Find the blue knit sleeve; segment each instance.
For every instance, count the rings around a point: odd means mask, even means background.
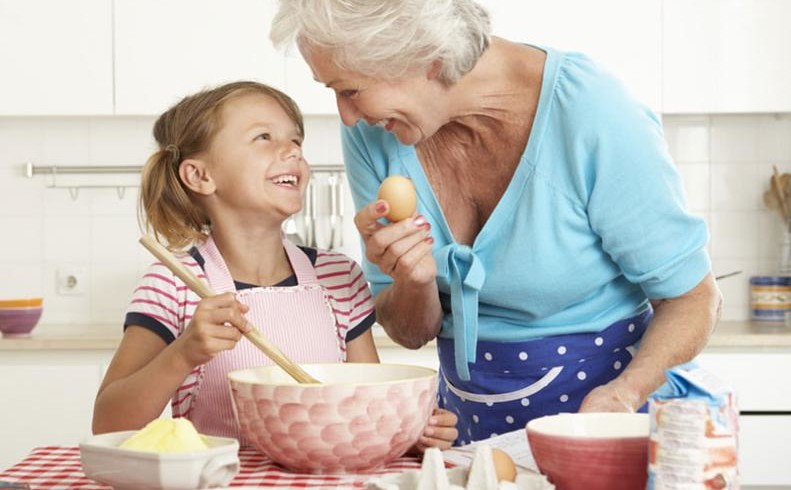
[[[580,55],[566,63],[562,82],[570,88],[558,91],[561,105],[564,96],[575,101],[565,100],[576,109],[570,122],[578,131],[573,143],[584,186],[583,203],[586,207],[592,230],[601,237],[602,248],[617,263],[628,280],[640,286],[650,299],[678,297],[695,287],[711,269],[706,247],[708,234],[704,221],[688,212],[679,174],[668,151],[658,117],[633,99],[617,80],[597,67],[584,56]]]
[[[343,126],[341,130],[342,148],[346,172],[355,206],[357,211],[376,200],[379,186],[386,175],[388,163],[383,149],[376,138],[366,137],[366,133],[370,133],[370,128],[360,123],[352,127]],[[366,278],[369,283],[374,297],[387,286],[392,283],[392,278],[382,272],[376,265],[363,258],[362,267]]]

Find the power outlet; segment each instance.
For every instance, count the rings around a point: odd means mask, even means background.
[[[58,268],[56,274],[56,290],[59,295],[80,295],[84,294],[87,287],[87,272],[85,268],[81,267],[68,266]]]

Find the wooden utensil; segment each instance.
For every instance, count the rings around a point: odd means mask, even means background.
[[[147,235],[140,238],[140,243],[188,286],[193,291],[202,298],[216,295],[208,285],[197,277],[187,268],[168,250],[156,241],[154,237]],[[254,326],[244,334],[250,341],[299,383],[318,384],[319,382],[290,359],[277,347],[268,340]]]
[[[789,211],[784,192],[781,186],[780,176],[777,167],[773,165],[773,174],[771,180],[771,186],[774,193],[779,202],[779,206],[782,218],[784,219],[784,223],[788,225],[789,215]]]

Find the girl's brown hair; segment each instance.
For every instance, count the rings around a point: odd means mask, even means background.
[[[221,127],[221,109],[229,100],[243,95],[256,94],[266,95],[277,101],[298,128],[300,136],[304,136],[304,126],[301,112],[295,102],[281,91],[260,83],[249,81],[239,81],[206,90],[184,98],[161,115],[154,124],[153,135],[159,148],[147,161],[142,172],[139,207],[141,220],[147,233],[153,231],[156,239],[174,251],[205,239],[210,223],[209,218],[195,200],[193,195],[184,185],[179,176],[179,166],[184,159],[192,158],[208,150],[214,137]]]

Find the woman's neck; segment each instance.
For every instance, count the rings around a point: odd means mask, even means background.
[[[280,227],[265,226],[253,227],[236,227],[219,224],[212,226],[212,236],[228,268],[232,278],[236,281],[256,285],[269,286],[279,283],[294,274],[286,252],[283,246]]]
[[[449,119],[449,128],[461,126],[473,134],[485,134],[506,127],[518,126],[532,119],[533,109],[528,101],[536,99],[540,92],[546,55],[541,50],[493,37],[489,47],[481,57],[473,70],[450,88]]]

